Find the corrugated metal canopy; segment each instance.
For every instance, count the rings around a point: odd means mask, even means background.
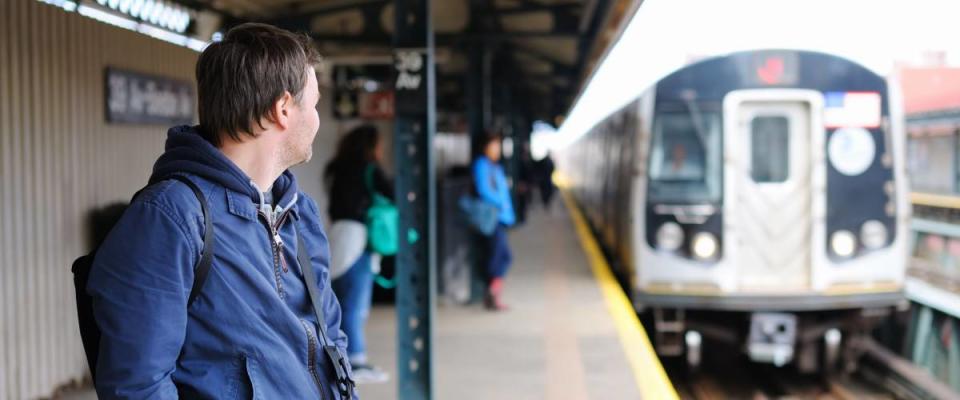
[[[511,98],[526,99],[516,106],[524,108],[529,117],[553,122],[567,112],[597,62],[616,38],[642,0],[433,0],[433,21],[437,47],[438,105],[441,112],[463,112],[470,52],[480,48],[494,59],[491,81],[510,80]],[[393,21],[393,0],[176,0],[184,5],[221,16],[224,27],[247,21],[267,22],[292,30],[309,32],[316,40],[321,53],[334,60],[389,59]]]

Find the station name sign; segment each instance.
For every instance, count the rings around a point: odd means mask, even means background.
[[[108,67],[105,72],[106,118],[108,123],[127,123],[172,125],[191,124],[194,119],[194,92],[191,84],[185,81]]]
[[[410,113],[422,113],[427,111],[425,106],[428,94],[426,89],[427,83],[427,69],[428,55],[426,49],[398,48],[394,52],[395,84],[395,106],[396,112],[405,114]]]

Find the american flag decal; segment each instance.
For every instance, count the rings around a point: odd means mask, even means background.
[[[825,127],[830,128],[850,127],[873,128],[879,127],[881,119],[881,97],[879,93],[873,92],[826,92],[825,97],[824,113],[823,118]]]

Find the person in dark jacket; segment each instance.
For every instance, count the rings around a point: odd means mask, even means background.
[[[348,351],[355,378],[358,383],[381,383],[389,380],[389,376],[382,370],[369,363],[366,350],[365,327],[370,311],[375,273],[379,271],[380,256],[369,250],[367,243],[366,215],[373,202],[373,191],[392,200],[394,188],[379,165],[383,156],[383,149],[377,129],[371,125],[362,125],[350,131],[340,140],[336,154],[325,169],[324,175],[330,197],[329,212],[332,222],[330,237],[332,249],[332,286],[340,302],[343,316],[343,329],[348,338]]]
[[[319,122],[316,106],[320,95],[313,65],[318,58],[309,38],[263,24],[242,24],[230,30],[222,41],[211,44],[201,54],[196,65],[200,126],[179,126],[169,130],[165,151],[155,163],[149,186],[134,199],[96,253],[87,287],[101,336],[95,384],[99,399],[255,398],[272,399],[345,399],[355,397],[346,355],[347,338],[340,330],[340,308],[330,286],[328,245],[316,203],[299,189],[290,167],[310,160]],[[213,264],[197,299],[187,307],[196,265],[203,249],[204,219],[200,204],[189,186],[168,177],[180,174],[196,184],[206,199],[214,226]],[[314,268],[321,312],[314,312],[302,271]],[[308,261],[301,264],[297,258],[300,251]],[[321,337],[321,323],[329,336]],[[335,351],[325,352],[324,341]]]
[[[515,182],[515,189],[514,204],[516,219],[516,225],[523,225],[526,221],[526,216],[528,208],[533,197],[534,186],[537,186],[535,165],[530,156],[529,147],[528,143],[523,143],[521,150],[517,153],[519,157],[517,164],[517,172]]]
[[[555,168],[553,160],[549,152],[538,163],[537,168],[538,170],[537,177],[542,204],[546,210],[550,210],[551,203],[553,196],[556,191],[556,187],[553,182],[552,178]]]
[[[498,211],[498,224],[493,234],[485,239],[485,247],[487,251],[487,275],[488,281],[485,305],[490,310],[503,310],[507,308],[502,299],[502,295],[504,279],[512,260],[507,234],[507,228],[513,225],[516,221],[511,195],[503,168],[499,163],[501,152],[500,135],[491,132],[483,138],[478,147],[480,151],[475,158],[471,168],[474,181],[474,187],[480,199],[496,207]]]

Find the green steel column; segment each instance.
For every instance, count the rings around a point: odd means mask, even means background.
[[[950,333],[947,356],[946,374],[948,378],[947,381],[954,390],[960,391],[960,332],[958,332],[958,326],[956,318],[949,318],[948,322],[950,327]]]
[[[902,354],[912,360],[914,356],[914,343],[916,339],[918,329],[917,328],[920,315],[919,304],[914,303],[910,311],[909,321],[907,326],[904,340],[902,344]]]
[[[953,143],[952,160],[952,171],[951,175],[953,179],[952,185],[954,193],[960,193],[960,128],[952,134]]]
[[[434,398],[433,385],[434,380],[432,355],[436,284],[436,181],[432,148],[436,125],[434,55],[433,31],[430,16],[430,0],[395,0],[394,66],[396,70],[395,95],[395,130],[394,151],[397,168],[395,196],[400,214],[400,245],[396,260],[398,345],[398,398],[402,400],[426,400]]]
[[[920,308],[918,317],[916,319],[916,325],[913,329],[913,338],[911,356],[914,363],[927,369],[932,370],[929,360],[931,332],[933,321],[933,311],[928,307],[917,304]]]

